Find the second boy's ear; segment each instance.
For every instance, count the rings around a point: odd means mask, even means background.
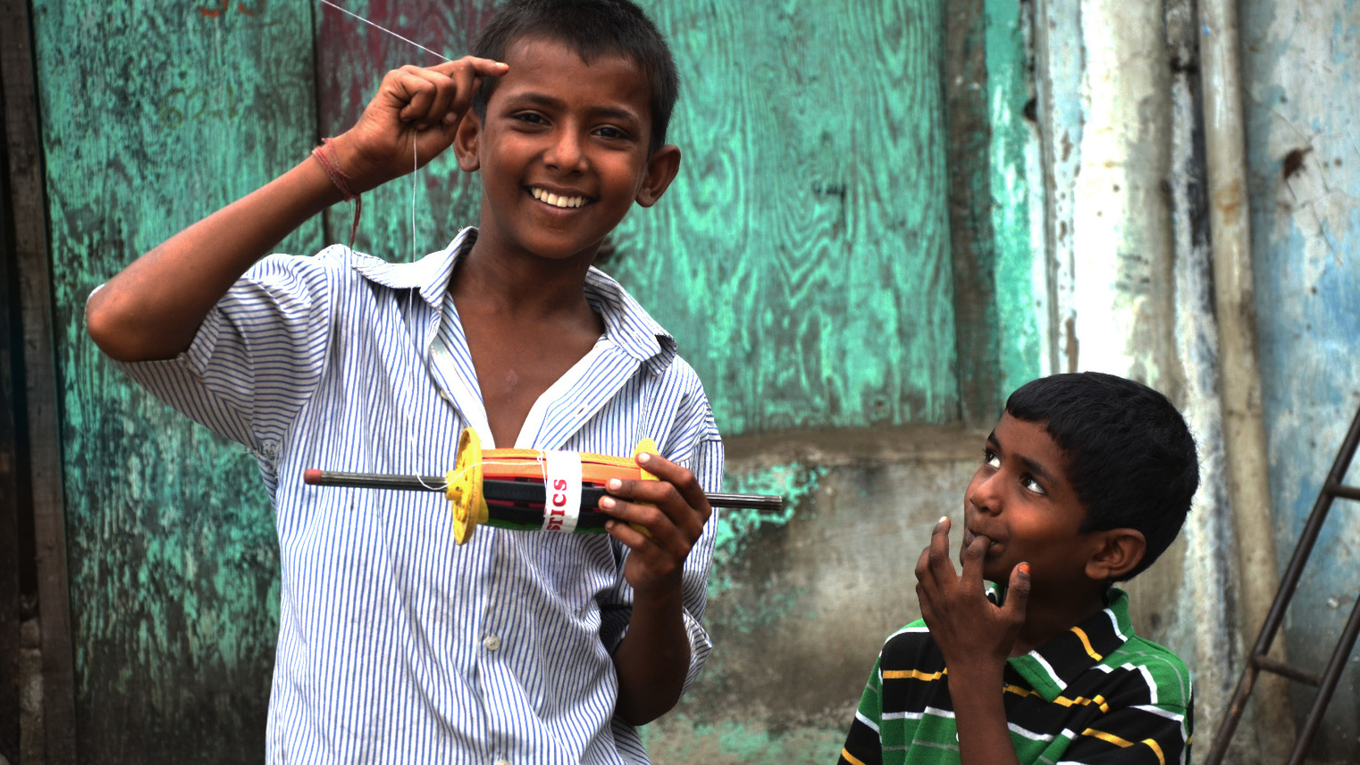
[[[455,153],[460,169],[466,172],[476,172],[480,167],[480,161],[478,151],[478,141],[481,130],[480,120],[474,111],[470,109],[462,116],[457,126],[452,147]]]
[[[650,207],[656,203],[677,175],[681,156],[679,148],[671,144],[666,144],[657,149],[648,160],[648,165],[635,201],[643,207]]]
[[[1087,576],[1094,581],[1115,581],[1124,577],[1138,566],[1146,552],[1146,541],[1142,532],[1129,528],[1092,532],[1101,539],[1102,544],[1087,563],[1086,572]]]

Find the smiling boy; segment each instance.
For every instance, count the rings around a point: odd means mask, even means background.
[[[1016,389],[985,445],[982,462],[965,491],[960,576],[949,559],[950,519],[941,517],[916,565],[917,591],[923,618],[888,637],[864,693],[839,760],[843,763],[963,763],[967,765],[1006,765],[1010,763],[1188,763],[1194,721],[1190,676],[1180,659],[1163,647],[1135,635],[1130,625],[1127,594],[1111,585],[1143,571],[1171,544],[1182,526],[1198,483],[1197,450],[1183,418],[1163,395],[1138,383],[1098,372],[1044,377]],[[1005,590],[986,587],[986,581],[1009,583]]]
[[[700,623],[713,541],[705,492],[719,489],[723,449],[700,383],[666,334],[616,282],[590,266],[602,241],[634,205],[654,205],[676,175],[681,153],[664,139],[678,85],[670,51],[652,23],[628,0],[514,0],[497,11],[469,57],[430,68],[406,67],[388,74],[356,125],[276,180],[186,229],[131,264],[89,298],[86,326],[97,344],[152,393],[256,455],[273,502],[281,558],[280,632],[267,735],[268,762],[642,763],[648,760],[635,727],[667,712],[697,675],[712,644]],[[447,503],[436,495],[303,486],[307,467],[378,473],[431,474],[453,465],[460,430],[477,429],[484,445],[628,455],[644,436],[656,441],[662,456],[637,460],[660,481],[611,483],[609,535],[594,536],[481,529],[466,546],[455,547]],[[482,178],[481,225],[461,231],[449,246],[412,264],[394,264],[335,245],[312,257],[267,255],[282,238],[326,207],[404,174],[452,147],[461,168]]]

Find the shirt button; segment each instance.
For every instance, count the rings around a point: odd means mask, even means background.
[[[510,765],[509,760],[502,758],[495,760],[494,765]]]
[[[438,392],[439,397],[448,404],[453,405],[454,403],[453,397],[447,392],[441,388]]]
[[[488,635],[483,641],[483,645],[486,650],[493,652],[498,650],[501,645],[501,639],[496,635]]]

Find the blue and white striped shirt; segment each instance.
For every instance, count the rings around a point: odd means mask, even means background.
[[[613,717],[618,685],[611,655],[627,627],[633,595],[622,572],[627,549],[608,536],[512,531],[480,526],[468,544],[456,546],[448,503],[438,494],[303,485],[304,469],[438,475],[452,467],[460,430],[471,424],[490,440],[472,361],[447,284],[457,261],[477,236],[467,228],[447,248],[410,264],[393,264],[334,245],[313,257],[269,256],[253,266],[208,315],[189,350],[172,360],[120,365],[138,382],[182,413],[253,450],[273,500],[282,568],[280,627],[267,733],[269,763],[431,762],[486,763],[646,763],[647,755],[634,728]],[[676,355],[674,342],[614,280],[592,268],[586,282],[586,298],[602,318],[606,331],[593,352],[539,399],[517,447],[629,455],[642,435],[655,439],[662,455],[692,470],[708,492],[720,486],[723,451],[710,408],[694,370]],[[716,516],[688,558],[682,588],[692,656],[685,687],[698,675],[712,644],[701,624]]]

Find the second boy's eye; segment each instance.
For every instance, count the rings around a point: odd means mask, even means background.
[[[993,468],[1000,468],[1000,458],[994,451],[989,448],[984,448],[983,457],[984,464]]]
[[[1032,475],[1026,475],[1022,477],[1021,482],[1022,486],[1027,490],[1040,495],[1046,495],[1046,491]]]

